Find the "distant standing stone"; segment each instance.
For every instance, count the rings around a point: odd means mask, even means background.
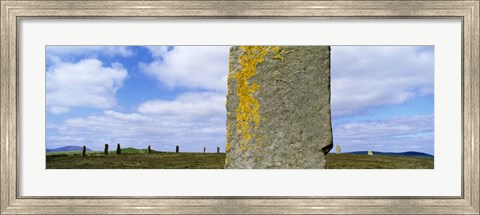
[[[373,156],[373,152],[372,151],[368,151],[368,155]]]
[[[105,144],[104,147],[104,155],[107,156],[108,154],[108,149],[109,145],[107,144]]]
[[[341,149],[340,145],[336,145],[336,154],[341,154]]]
[[[81,155],[82,157],[86,157],[86,147],[87,146],[83,145]]]
[[[228,87],[226,108],[227,112],[227,136],[225,168],[237,169],[250,168],[275,168],[279,169],[300,168],[306,169],[311,168],[320,169],[325,167],[325,155],[333,148],[332,135],[330,101],[330,47],[326,46],[235,46],[230,49]]]

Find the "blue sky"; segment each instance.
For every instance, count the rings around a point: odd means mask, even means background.
[[[146,148],[150,144],[154,150],[173,151],[178,144],[182,151],[203,151],[203,145],[212,153],[218,145],[224,152],[226,112],[225,108],[226,80],[228,73],[228,46],[46,46],[46,127],[46,148],[53,148],[69,145],[85,145],[93,150],[102,150],[104,144],[120,144],[124,147]],[[343,152],[365,150],[401,152],[406,151],[418,151],[433,154],[434,54],[433,46],[332,46],[331,59],[332,122],[335,145],[340,145]]]

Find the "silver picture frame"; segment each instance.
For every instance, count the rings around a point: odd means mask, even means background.
[[[57,0],[47,1],[39,0],[27,1],[1,0],[1,17],[0,88],[1,110],[0,116],[1,130],[0,158],[1,190],[0,214],[7,214],[339,214],[480,214],[479,184],[480,132],[479,7],[479,0],[467,1],[386,1],[382,0],[368,1],[211,1],[119,1],[88,0],[72,1]],[[263,18],[267,17],[310,18],[340,18],[344,19],[379,18],[427,18],[431,19],[460,18],[462,22],[462,189],[461,196],[457,197],[315,197],[136,197],[51,197],[39,198],[18,196],[18,164],[20,155],[18,149],[19,138],[18,125],[19,96],[18,59],[18,22],[22,19],[49,18],[121,18],[126,19],[167,17],[171,18]]]

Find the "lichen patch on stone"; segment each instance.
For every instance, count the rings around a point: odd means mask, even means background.
[[[246,144],[252,139],[252,130],[257,129],[259,124],[259,114],[260,104],[253,96],[254,93],[260,89],[260,85],[256,83],[250,83],[249,78],[253,77],[256,73],[256,69],[257,65],[262,63],[265,61],[265,57],[269,52],[273,52],[276,59],[285,60],[279,55],[284,52],[277,46],[239,46],[243,53],[238,59],[238,62],[241,67],[241,69],[233,75],[237,84],[237,95],[239,99],[239,103],[235,112],[237,123],[235,128],[243,137],[242,150],[247,150]],[[255,135],[253,138],[257,138]]]
[[[332,140],[330,108],[330,48],[325,46],[235,46],[230,49],[228,86],[226,107],[227,111],[227,138],[225,168],[231,169],[242,168],[273,168],[278,169],[301,168],[325,168],[325,152],[331,148]]]

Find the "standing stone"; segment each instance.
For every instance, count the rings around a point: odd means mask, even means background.
[[[81,155],[82,157],[86,157],[86,147],[84,144],[82,148]]]
[[[121,154],[121,147],[119,143],[117,143],[116,154]]]
[[[369,156],[373,156],[373,152],[372,151],[368,151],[368,153],[367,153]]]
[[[176,149],[176,153],[179,153],[179,146],[177,144]]]
[[[341,154],[341,149],[340,145],[336,145],[336,154]]]
[[[217,153],[220,153],[220,147],[217,147]]]
[[[108,154],[108,149],[109,145],[107,144],[105,144],[104,149],[104,155],[107,156]]]
[[[206,151],[206,147],[203,147],[203,152],[205,155]]]
[[[291,168],[314,169],[325,168],[325,155],[333,148],[330,105],[330,47],[326,46],[235,46],[230,49],[228,87],[226,107],[227,111],[227,136],[225,168],[239,169],[250,168],[264,169],[268,168],[287,169]]]

